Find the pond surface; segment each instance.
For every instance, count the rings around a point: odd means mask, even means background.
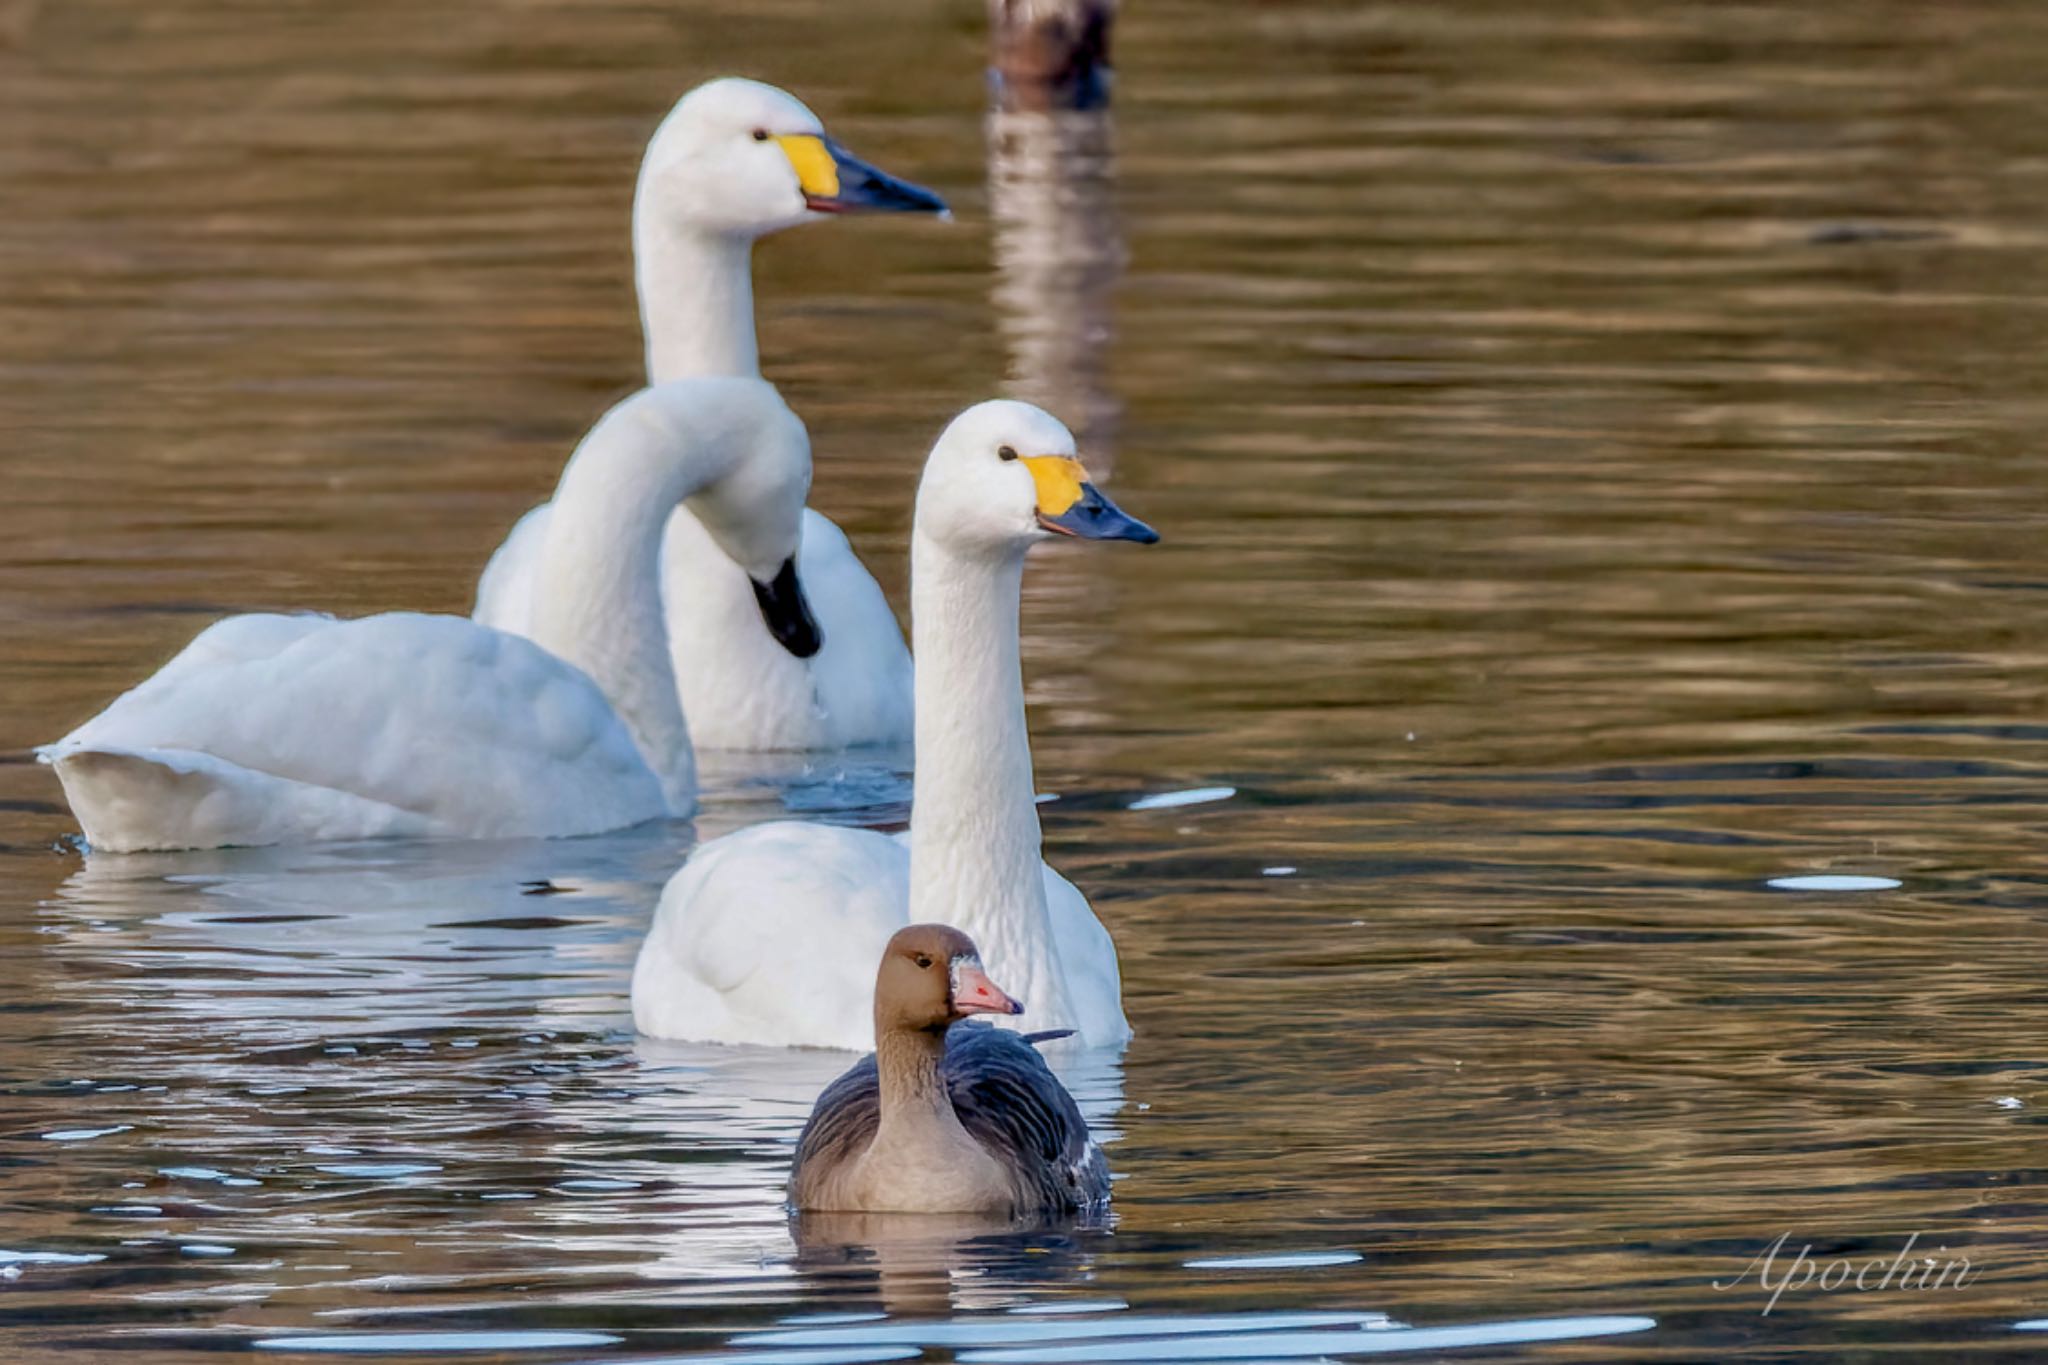
[[[1400,1354],[1475,1360],[1925,1359],[2028,1352],[2048,1318],[2048,856],[2048,477],[2048,123],[2039,118],[2048,8],[1972,0],[1818,5],[1132,0],[1112,121],[988,120],[978,4],[844,4],[0,0],[0,1275],[0,1357],[28,1361],[1244,1361]],[[53,780],[26,757],[150,671],[214,616],[254,608],[464,610],[485,556],[640,363],[623,228],[640,144],[683,88],[733,69],[791,86],[855,149],[950,196],[958,222],[864,221],[805,229],[759,251],[763,362],[815,433],[818,504],[844,523],[899,605],[914,473],[954,409],[1001,391],[1057,406],[1160,547],[1051,547],[1028,576],[1026,662],[1049,857],[1088,891],[1120,944],[1136,1038],[1124,1056],[1066,1059],[1120,1176],[1112,1219],[1064,1229],[788,1221],[779,1188],[806,1104],[844,1057],[650,1045],[630,1032],[627,971],[658,887],[697,838],[790,809],[889,827],[905,815],[905,774],[885,761],[725,768],[700,821],[595,840],[81,859]]]

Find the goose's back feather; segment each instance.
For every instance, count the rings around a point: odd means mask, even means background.
[[[1018,1195],[1018,1211],[1074,1211],[1097,1206],[1110,1195],[1107,1164],[1076,1104],[1037,1050],[1037,1044],[1067,1036],[1065,1030],[1028,1034],[964,1023],[949,1030],[941,1071],[955,1113],[965,1131],[1009,1173]],[[802,1190],[859,1158],[875,1138],[880,1122],[880,1087],[876,1059],[871,1053],[834,1081],[820,1097],[800,1137],[790,1179],[791,1195],[802,1205]]]

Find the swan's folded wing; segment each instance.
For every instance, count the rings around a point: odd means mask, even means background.
[[[202,753],[169,749],[127,749],[105,743],[68,749],[51,758],[90,847],[101,852],[204,848],[313,839],[332,840],[429,835],[435,832],[422,817],[342,791],[312,786],[242,768]]]
[[[987,1026],[957,1026],[950,1032],[944,1068],[955,1111],[965,1129],[1032,1185],[1037,1202],[1044,1207],[1084,1208],[1101,1202],[1108,1195],[1108,1173],[1102,1154],[1089,1137],[1086,1123],[1075,1102],[1033,1045],[1057,1035],[1024,1035]]]
[[[206,628],[166,665],[63,739],[36,750],[45,763],[56,759],[65,749],[117,737],[109,733],[121,725],[121,719],[158,704],[174,710],[185,689],[206,686],[210,676],[241,664],[258,664],[276,657],[304,639],[336,625],[335,618],[322,613],[284,614],[253,613],[227,617]]]
[[[524,640],[457,618],[396,613],[347,623],[319,617],[239,617],[216,624],[161,671],[41,755],[64,771],[66,760],[90,753],[206,755],[216,776],[231,768],[298,788],[340,793],[409,815],[422,833],[479,837],[591,833],[651,818],[667,810],[657,782],[622,723],[587,675]],[[248,830],[225,830],[217,842],[234,843],[331,836],[275,816]]]
[[[531,635],[535,595],[535,581],[552,505],[544,502],[523,515],[491,557],[480,577],[471,617],[483,625],[525,636]]]
[[[874,972],[887,940],[904,922],[908,880],[908,854],[886,835],[846,827],[778,821],[742,829],[701,846],[667,885],[635,964],[631,997],[637,1028],[651,1036],[699,1041],[860,1049],[871,1048]]]
[[[1052,867],[1041,864],[1048,911],[1065,979],[1074,1022],[1088,1047],[1120,1047],[1130,1040],[1131,1029],[1122,1010],[1120,972],[1115,943],[1081,891]]]

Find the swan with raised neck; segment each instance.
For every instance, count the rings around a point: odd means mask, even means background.
[[[946,212],[940,197],[866,164],[825,133],[816,115],[788,93],[752,80],[723,78],[700,85],[679,100],[651,137],[640,168],[632,216],[636,287],[649,383],[703,375],[756,376],[758,365],[750,255],[760,237],[823,218],[870,212]],[[836,527],[816,512],[803,512],[798,554],[767,573],[739,573],[686,510],[671,518],[665,552],[673,670],[699,742],[727,748],[814,748],[901,741],[909,730],[911,662],[888,602]],[[524,516],[491,559],[479,582],[474,619],[523,635],[534,631],[535,575],[550,509],[546,503]]]
[[[908,845],[868,831],[777,822],[740,831],[703,846],[668,885],[634,972],[635,1023],[657,1037],[865,1049],[872,1039],[867,980],[847,964],[871,960],[891,933],[914,919],[952,923],[984,945],[1047,1027],[1075,1029],[1091,1045],[1119,1045],[1127,1038],[1114,946],[1080,893],[1043,864],[1024,704],[1017,624],[1026,551],[1054,535],[1150,542],[1157,535],[1116,508],[1089,482],[1068,428],[1030,404],[998,400],[973,407],[950,423],[929,457],[919,491],[912,535],[913,632],[917,648],[916,773]],[[766,986],[771,979],[801,983],[794,991]]]

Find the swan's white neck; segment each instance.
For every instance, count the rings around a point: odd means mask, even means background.
[[[719,445],[677,428],[675,419],[644,399],[613,410],[585,439],[565,470],[557,489],[542,554],[532,638],[547,650],[588,673],[609,699],[657,776],[676,815],[694,809],[695,760],[672,669],[660,583],[660,556],[665,524],[678,503],[728,471],[730,457]]]
[[[637,289],[646,350],[647,379],[650,384],[694,376],[758,376],[759,370],[751,273],[751,241],[658,222],[651,211],[636,203],[634,238]]]
[[[912,818],[911,921],[953,924],[973,937],[994,974],[1040,1018],[1065,1018],[1064,980],[1051,930],[1041,871],[1041,843],[1021,679],[1019,617],[1023,550],[991,556],[957,553],[914,528],[912,548],[912,615],[915,670],[915,778]]]

